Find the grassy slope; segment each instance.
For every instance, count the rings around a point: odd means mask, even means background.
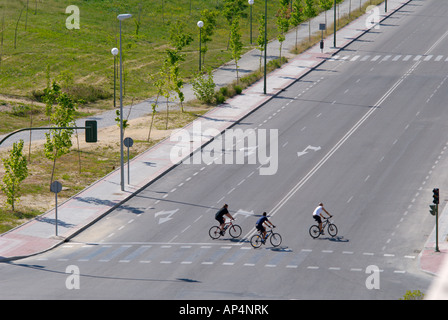
[[[200,18],[199,12],[203,9],[220,9],[223,0],[191,0],[192,8],[190,16],[190,0],[169,0],[159,1],[125,0],[29,0],[28,14],[23,11],[18,24],[17,33],[17,46],[14,50],[14,41],[16,25],[21,10],[26,4],[27,0],[0,0],[0,22],[5,13],[5,24],[3,52],[0,74],[0,94],[11,94],[19,96],[30,96],[33,90],[42,89],[46,86],[47,78],[46,66],[50,65],[50,78],[55,78],[62,72],[69,71],[73,76],[75,82],[98,86],[112,93],[113,79],[113,57],[110,52],[111,48],[118,47],[118,23],[116,17],[118,13],[133,13],[133,18],[124,22],[122,26],[127,98],[145,99],[153,94],[148,75],[155,73],[160,67],[169,34],[169,23],[178,19],[188,22],[186,30],[194,36],[194,42],[185,49],[186,59],[182,67],[183,76],[187,78],[198,68],[198,30],[196,23]],[[230,59],[230,54],[227,48],[228,29],[225,19],[220,15],[217,25],[217,29],[206,56],[206,66],[217,67]],[[70,30],[66,29],[66,19],[70,16],[64,12],[68,5],[77,5],[80,10],[80,30]],[[258,35],[258,15],[265,10],[260,1],[253,9],[253,38]],[[276,36],[274,11],[280,0],[269,1],[270,23],[273,31],[270,36]],[[249,45],[249,17],[242,22],[244,44]],[[141,26],[137,37],[135,20],[140,16]]]

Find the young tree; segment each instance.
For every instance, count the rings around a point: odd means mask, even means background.
[[[293,6],[293,10],[291,13],[291,23],[295,26],[297,27],[296,30],[296,34],[295,47],[297,47],[298,43],[298,26],[302,23],[305,19],[303,11],[303,7],[302,0],[294,0]]]
[[[311,41],[311,19],[317,15],[317,11],[314,6],[314,0],[305,0],[305,4],[304,13],[308,20],[309,32],[309,41]]]
[[[333,5],[333,0],[319,0],[319,6],[324,12],[325,18],[325,22],[326,28],[328,28],[327,19],[327,11],[331,9]]]
[[[289,9],[289,0],[282,0],[281,3],[282,7],[278,10],[276,24],[277,24],[277,28],[279,32],[277,38],[280,44],[280,48],[279,57],[281,61],[281,56],[282,44],[285,39],[285,35],[284,34],[288,31],[289,27],[290,12]]]
[[[161,80],[163,84],[162,89],[162,94],[166,99],[166,130],[168,129],[169,111],[169,105],[170,99],[172,95],[172,92],[174,88],[172,81],[172,75],[173,71],[171,70],[173,65],[170,61],[171,58],[172,60],[172,56],[170,55],[171,51],[167,49],[167,56],[164,62],[163,63],[161,70],[160,69]]]
[[[248,4],[247,0],[224,0],[224,4],[223,8],[222,13],[227,21],[230,30],[234,19],[242,17],[245,17],[244,11],[245,11],[248,5]],[[230,31],[229,33],[229,37],[228,48],[230,44]]]
[[[192,35],[184,32],[185,28],[185,23],[180,21],[176,21],[171,27],[170,32],[170,42],[174,49],[169,53],[172,57],[168,60],[171,64],[170,68],[172,77],[173,85],[174,89],[178,96],[180,103],[182,112],[184,112],[183,103],[184,99],[184,95],[182,91],[183,85],[183,81],[180,77],[179,72],[180,66],[180,62],[185,60],[183,54],[181,54],[182,49],[193,41]]]
[[[4,184],[1,185],[1,189],[5,194],[7,198],[7,203],[11,205],[14,212],[15,210],[15,203],[19,201],[20,184],[28,175],[27,162],[26,158],[22,152],[24,143],[21,139],[18,143],[14,143],[11,151],[8,158],[3,158],[2,161],[5,168],[5,174],[2,180]]]
[[[216,22],[218,14],[218,11],[213,10],[211,11],[207,9],[205,9],[201,11],[201,20],[202,20],[204,24],[201,31],[201,48],[202,60],[202,64],[205,65],[205,55],[208,50],[208,46],[207,44],[211,41],[211,37],[213,36],[216,26]]]
[[[60,91],[60,87],[53,81],[52,89],[46,92],[47,96],[44,100],[47,104],[47,110],[49,110],[48,104],[52,102],[52,101],[56,103],[50,116],[51,121],[55,127],[72,127],[75,125],[74,120],[74,115],[76,108],[74,101],[68,94]],[[51,129],[50,133],[46,133],[46,141],[44,145],[45,151],[45,155],[49,160],[53,160],[53,165],[50,184],[53,181],[54,172],[55,170],[56,160],[69,152],[72,145],[71,138],[74,129]]]
[[[263,53],[265,49],[265,41],[264,36],[265,28],[264,30],[265,22],[265,18],[264,14],[261,14],[259,20],[259,24],[258,31],[259,33],[257,38],[257,42],[258,48],[260,52],[260,56],[259,65],[260,71],[262,66],[262,61]]]
[[[239,24],[239,17],[238,19],[234,19],[232,24],[231,31],[230,42],[230,46],[232,54],[232,58],[235,60],[236,68],[237,84],[239,83],[238,66],[238,62],[241,57],[242,50],[243,46],[243,44],[241,40],[241,32]]]
[[[160,72],[155,75],[151,75],[151,80],[152,80],[157,92],[155,101],[151,104],[152,109],[152,113],[151,122],[148,135],[147,141],[151,140],[150,139],[150,136],[152,129],[155,116],[157,112],[158,102],[160,95],[162,95],[163,89],[163,82],[161,78]]]

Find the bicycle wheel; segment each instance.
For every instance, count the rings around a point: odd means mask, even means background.
[[[319,237],[320,235],[320,233],[319,226],[315,225],[312,225],[309,230],[310,236],[315,239]]]
[[[338,231],[338,230],[335,224],[329,224],[328,227],[328,231],[329,235],[333,237],[337,235]]]
[[[232,225],[229,229],[229,233],[231,237],[236,238],[240,236],[242,232],[242,228],[238,225]]]
[[[252,236],[250,241],[251,245],[255,248],[259,248],[262,244],[262,237],[259,235],[257,234]]]
[[[270,237],[270,241],[272,245],[272,246],[276,247],[280,245],[282,241],[282,238],[280,234],[276,233],[272,233]]]
[[[218,226],[214,226],[210,228],[209,233],[210,237],[213,239],[217,239],[221,236],[220,232],[220,228]]]

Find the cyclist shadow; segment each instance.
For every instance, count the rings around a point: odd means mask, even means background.
[[[276,252],[293,252],[293,250],[287,246],[281,246],[275,247],[271,246],[273,247],[266,247],[267,250],[270,250]]]
[[[337,236],[331,237],[333,236],[328,236],[322,237],[322,236],[314,240],[325,240],[333,242],[341,243],[345,243],[351,241],[348,239],[346,239],[342,236]]]

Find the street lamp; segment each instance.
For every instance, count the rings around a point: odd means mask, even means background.
[[[121,190],[124,191],[124,158],[123,141],[124,137],[123,126],[123,110],[122,77],[122,36],[121,25],[123,21],[132,17],[132,14],[121,14],[116,17],[120,21],[119,25],[120,31],[120,47],[119,51],[120,57],[120,168],[121,180],[120,182],[121,186]]]
[[[265,0],[265,19],[264,41],[264,94],[266,94],[267,90],[267,66],[266,68],[267,60],[267,0]]]
[[[114,57],[114,108],[116,108],[116,56],[118,55],[119,51],[117,48],[113,48],[111,51],[111,52]]]
[[[336,0],[334,0],[334,48],[338,47],[336,45],[336,34],[337,30],[336,15]]]
[[[199,28],[200,33],[199,34],[199,71],[201,71],[201,30],[204,24],[203,21],[199,21],[198,20],[197,25]]]
[[[254,4],[254,0],[248,0],[248,2],[250,6],[250,44],[252,44],[252,5]]]

